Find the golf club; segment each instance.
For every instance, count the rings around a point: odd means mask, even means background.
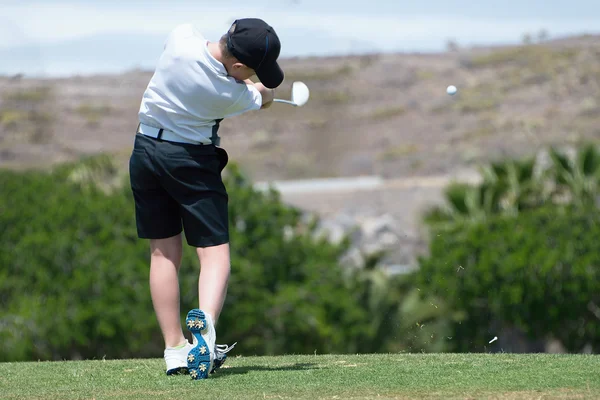
[[[310,95],[308,87],[303,82],[297,81],[292,84],[291,99],[292,100],[275,99],[272,101],[276,102],[288,104],[299,107],[304,105],[308,100]]]

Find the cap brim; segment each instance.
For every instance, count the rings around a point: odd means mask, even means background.
[[[262,84],[266,87],[270,89],[274,89],[281,85],[284,79],[284,73],[276,61],[274,63],[262,66],[259,70],[255,71],[258,78]]]

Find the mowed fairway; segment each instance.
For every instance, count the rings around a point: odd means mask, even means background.
[[[204,381],[193,381],[187,376],[164,376],[162,359],[51,362],[0,363],[0,399],[246,399],[488,399],[600,399],[600,356],[595,355],[505,354],[402,354],[398,355],[314,355],[272,357],[231,357],[220,371]]]

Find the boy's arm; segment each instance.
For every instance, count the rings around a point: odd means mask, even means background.
[[[249,79],[248,79],[244,81],[246,82],[244,83],[255,86],[261,94],[262,98],[262,104],[261,109],[263,109],[267,108],[271,106],[274,98],[274,89],[270,89],[265,87],[262,83],[259,82],[255,83]]]

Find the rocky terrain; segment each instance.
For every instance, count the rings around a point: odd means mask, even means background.
[[[423,248],[419,224],[419,209],[440,200],[442,186],[458,174],[471,175],[476,166],[498,157],[534,154],[549,145],[571,145],[600,138],[600,37],[582,36],[547,42],[508,47],[465,49],[454,47],[441,54],[379,54],[345,57],[289,59],[281,61],[287,78],[277,93],[279,97],[288,97],[292,81],[302,80],[311,88],[311,101],[301,109],[275,103],[270,109],[224,121],[220,132],[223,146],[255,181],[364,176],[377,176],[388,182],[375,190],[310,193],[284,193],[285,201],[322,214],[335,233],[352,221],[363,226],[364,247],[389,245],[395,255],[390,263],[406,265],[413,262],[415,252]],[[34,79],[22,76],[0,77],[0,168],[47,168],[55,163],[103,151],[117,155],[125,167],[132,144],[140,98],[151,75],[152,71],[130,71],[120,75],[73,77],[62,79]],[[448,96],[444,90],[452,83],[460,89],[456,96]]]

